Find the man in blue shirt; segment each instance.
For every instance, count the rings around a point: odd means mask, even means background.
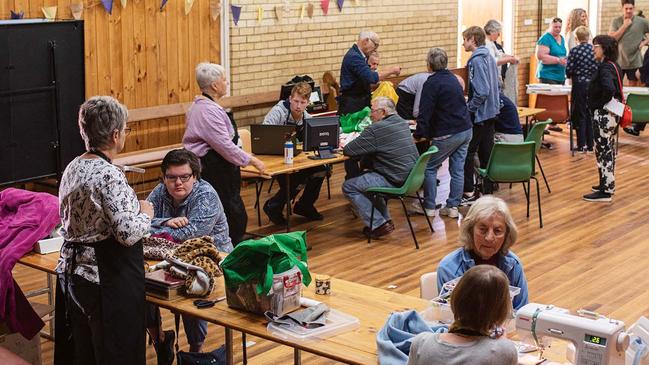
[[[371,84],[375,84],[391,76],[398,76],[401,69],[397,66],[389,67],[381,72],[372,71],[367,59],[370,54],[378,49],[380,43],[380,39],[376,33],[369,31],[362,31],[357,42],[349,49],[342,60],[340,78],[340,95],[338,98],[338,114],[343,115],[359,111],[365,107],[370,106],[371,96]]]

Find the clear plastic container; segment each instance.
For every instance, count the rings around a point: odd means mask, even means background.
[[[431,306],[422,312],[420,314],[426,322],[431,323],[451,324],[453,322],[454,318],[453,314],[451,310],[450,301],[451,294],[460,277],[459,277],[444,284],[439,296],[431,300]],[[520,293],[521,289],[514,286],[509,286],[511,300]]]
[[[325,325],[317,328],[310,329],[298,326],[289,328],[280,326],[272,322],[268,323],[267,330],[274,335],[280,338],[288,340],[307,341],[327,338],[356,329],[360,326],[360,321],[355,317],[330,308]]]

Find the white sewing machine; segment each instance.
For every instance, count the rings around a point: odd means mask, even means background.
[[[566,309],[534,303],[529,303],[516,312],[516,328],[521,340],[526,343],[539,345],[544,337],[552,337],[571,342],[575,346],[574,359],[568,359],[576,365],[625,365],[625,351],[629,345],[629,336],[625,331],[624,322],[607,318],[588,311],[582,311],[577,315],[572,314]]]

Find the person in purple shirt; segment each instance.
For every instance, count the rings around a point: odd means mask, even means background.
[[[220,65],[209,63],[200,63],[196,68],[196,79],[202,94],[196,97],[186,115],[186,129],[182,141],[185,148],[200,157],[203,169],[202,177],[213,186],[221,199],[229,227],[229,233],[233,246],[242,241],[247,223],[247,214],[240,194],[241,178],[240,167],[251,165],[262,173],[266,170],[263,162],[241,149],[237,146],[238,138],[236,126],[217,101],[226,94],[228,82],[226,78],[224,68]]]

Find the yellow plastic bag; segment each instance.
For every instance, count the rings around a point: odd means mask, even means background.
[[[377,87],[372,94],[372,102],[376,98],[382,96],[387,97],[393,101],[396,105],[398,101],[399,97],[397,94],[393,85],[390,81],[381,81]]]

